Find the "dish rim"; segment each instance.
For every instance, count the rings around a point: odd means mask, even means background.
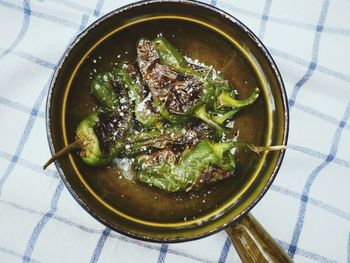
[[[162,3],[188,4],[198,6],[207,9],[220,15],[224,20],[228,20],[247,33],[255,45],[262,53],[270,66],[278,83],[284,109],[284,117],[283,136],[282,141],[284,146],[287,144],[289,129],[289,110],[287,101],[287,95],[280,71],[268,50],[258,37],[242,22],[230,14],[218,8],[208,4],[196,1],[186,0],[144,0],[126,5],[111,11],[90,24],[86,29],[79,33],[66,49],[59,62],[51,79],[46,102],[46,110],[45,114],[47,135],[51,154],[55,153],[50,126],[50,117],[49,115],[51,104],[52,93],[58,76],[66,59],[81,39],[102,22],[111,17],[135,7],[140,7],[151,4]],[[199,239],[213,234],[236,222],[251,210],[261,199],[270,187],[277,175],[285,155],[285,151],[281,151],[275,166],[269,177],[264,187],[257,196],[241,213],[227,221],[226,223],[212,230],[188,237],[170,238],[158,238],[145,236],[140,234],[128,231],[110,223],[88,206],[86,204],[75,191],[67,179],[63,170],[57,161],[54,163],[66,187],[77,202],[91,215],[100,222],[113,230],[133,238],[146,241],[158,242],[175,243]]]

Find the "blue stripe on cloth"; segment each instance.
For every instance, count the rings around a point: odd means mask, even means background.
[[[322,263],[339,263],[338,261],[322,256],[316,253],[311,252],[301,248],[297,248],[296,250],[296,254],[312,260]],[[279,244],[281,246],[286,250],[289,246],[290,244],[284,241],[283,241],[276,239],[276,240]]]
[[[3,176],[0,180],[0,197],[1,195],[4,184],[15,166],[26,142],[28,138],[33,126],[41,104],[44,98],[47,93],[48,87],[48,83],[40,93],[34,104],[30,117],[25,128],[19,144],[16,150],[15,154],[12,158],[10,163]],[[35,228],[27,245],[25,253],[23,257],[23,262],[30,261],[30,257],[34,248],[36,242],[42,230],[57,209],[57,203],[61,193],[63,189],[63,184],[60,180],[58,187],[57,187],[50,206],[51,208],[49,212],[47,212],[39,222]],[[81,25],[79,27],[79,31],[75,33],[75,37],[85,26],[88,20],[88,16],[84,15],[82,19]]]
[[[296,63],[307,67],[310,63],[303,59],[296,56],[277,49],[273,47],[269,46],[268,49],[271,54]],[[343,80],[350,83],[350,76],[321,65],[317,65],[315,70],[327,75],[335,77],[335,78]],[[276,18],[269,16],[268,19],[271,22],[276,22],[280,24],[286,24],[301,28],[315,30],[315,26],[311,24],[306,24],[299,22]],[[239,8],[227,3],[220,3],[220,6],[225,7],[235,12],[259,19],[261,19],[261,14]],[[350,35],[350,30],[345,29],[331,28],[323,27],[323,32],[331,32],[336,34],[338,30],[340,35],[346,32],[346,35]]]
[[[291,244],[288,249],[288,253],[293,257],[297,248],[297,247],[301,233],[303,227],[305,216],[308,200],[308,196],[310,192],[312,184],[317,177],[321,170],[334,160],[337,153],[340,140],[344,125],[348,120],[350,116],[350,103],[348,104],[341,122],[337,127],[336,131],[333,138],[332,143],[331,149],[329,154],[323,162],[315,168],[309,176],[305,185],[304,186],[303,193],[301,199],[301,204],[299,209],[297,221],[294,229]]]
[[[325,33],[339,35],[346,36],[350,36],[350,30],[348,29],[336,28],[324,27],[323,30]]]
[[[224,244],[219,258],[218,263],[224,263],[226,262],[229,251],[232,246],[231,240],[227,237]]]
[[[213,6],[216,6],[217,2],[217,0],[211,0],[210,4]]]
[[[72,227],[74,227],[80,230],[88,233],[95,234],[101,233],[104,231],[92,229],[83,225],[74,222],[66,218],[56,215],[52,215],[52,219]],[[148,243],[142,242],[134,239],[128,238],[125,236],[112,232],[110,235],[111,238],[114,238],[124,242],[133,244],[145,248],[153,250],[159,250],[159,246]],[[197,257],[187,253],[172,249],[168,249],[168,253],[184,257],[202,262],[208,262],[206,263],[212,262],[205,259]],[[45,213],[33,210],[8,201],[0,200],[0,203],[6,204],[22,211],[25,211],[31,214],[37,214],[44,215]]]
[[[333,161],[333,163],[335,163],[342,166],[349,168],[350,168],[350,162],[337,158],[336,157]]]
[[[34,56],[26,52],[20,51],[13,51],[12,49],[11,55],[17,56],[25,59],[43,67],[51,69],[55,69],[56,67],[56,65],[55,64],[40,58]],[[9,49],[4,49],[0,48],[0,51],[9,51]]]
[[[95,234],[102,233],[102,230],[96,230],[74,222],[66,218],[56,215],[52,215],[52,219],[67,225],[71,227],[74,227],[80,230],[88,233]],[[114,238],[124,242],[129,243],[145,248],[153,250],[159,250],[159,246],[129,238],[119,234],[112,232],[110,235],[111,238]],[[206,259],[197,257],[187,253],[169,248],[168,249],[168,253],[188,258],[197,261],[207,263],[214,263]],[[25,211],[31,214],[37,214],[44,215],[45,213],[21,206],[12,202],[7,201],[3,200],[0,200],[0,203],[5,204],[22,211]],[[296,254],[301,254],[309,258],[313,259],[324,258],[312,252],[298,248]],[[281,245],[286,249],[288,248],[289,244],[283,241]],[[278,241],[281,243],[282,241]]]
[[[270,53],[274,56],[276,56],[283,59],[290,61],[303,66],[308,66],[309,64],[309,62],[304,59],[289,53],[282,51],[271,46],[267,46]],[[319,66],[319,64],[316,69],[317,70]]]
[[[94,13],[95,18],[96,17],[100,16],[101,10],[104,3],[104,0],[97,0],[97,2],[93,15]]]
[[[18,34],[16,38],[8,48],[4,50],[2,50],[2,52],[0,55],[0,60],[5,56],[11,52],[21,41],[25,35],[28,29],[30,21],[31,10],[30,5],[30,1],[28,0],[24,0],[23,3],[23,8],[21,8],[21,10],[23,13],[23,20],[21,29]]]
[[[261,40],[264,38],[266,27],[269,16],[269,14],[271,7],[272,0],[266,0],[262,16],[261,17],[261,21],[260,26],[259,33],[258,35]]]
[[[80,25],[77,32],[75,33],[70,42],[72,42],[77,36],[80,32],[84,30],[87,24],[89,19],[89,15],[85,14],[84,14],[81,19]],[[69,45],[68,43],[67,48]]]
[[[35,172],[56,178],[59,178],[58,172],[53,170],[47,169],[43,170],[42,166],[36,164],[19,157],[16,158],[16,163]],[[15,158],[10,154],[0,150],[0,158],[2,158],[11,162]]]
[[[316,151],[302,146],[290,144],[288,144],[288,149],[294,150],[308,155],[319,159],[326,159],[328,155],[321,152]],[[336,158],[334,158],[333,163],[343,166],[347,168],[350,168],[350,162],[347,161],[342,159]]]
[[[314,72],[317,66],[318,56],[319,50],[319,46],[321,38],[322,31],[326,17],[328,12],[329,2],[328,0],[324,0],[321,10],[321,11],[315,33],[312,51],[311,61],[306,72],[302,77],[296,84],[293,89],[290,96],[289,101],[290,110],[291,110],[295,103],[296,99],[301,87],[310,79]]]
[[[302,146],[292,144],[288,144],[288,149],[294,150],[305,154],[309,155],[318,159],[322,159],[322,160],[326,158],[327,156],[328,155],[321,152],[316,151]]]
[[[315,26],[312,24],[305,23],[297,21],[294,21],[286,19],[274,17],[269,16],[269,21],[277,24],[281,24],[295,27],[308,30],[315,30]],[[341,35],[345,36],[349,36],[350,34],[350,30],[346,29],[329,27],[324,27],[323,30],[323,32],[330,34]]]
[[[16,102],[15,102],[3,97],[0,97],[0,105],[2,105],[18,110],[26,113],[31,114],[33,113],[32,109],[29,107]],[[37,111],[37,116],[41,118],[45,118],[45,113],[39,111],[38,113]]]
[[[55,2],[61,4],[69,8],[86,13],[93,14],[94,10],[90,8],[79,4],[71,1],[65,0],[50,0]]]
[[[337,125],[338,125],[340,121],[334,117],[331,116],[316,110],[303,104],[296,102],[294,106],[296,108],[297,108],[302,111],[309,114],[321,119],[324,121]],[[347,126],[343,128],[350,130],[350,126]]]
[[[16,150],[14,156],[11,160],[11,161],[4,174],[0,179],[0,196],[1,196],[4,184],[15,166],[19,157],[23,150],[24,146],[28,139],[35,122],[38,112],[43,101],[46,96],[48,89],[49,81],[45,86],[45,88],[41,91],[39,95],[35,101],[34,106],[31,111],[31,114],[27,123]],[[83,15],[81,21],[81,23],[79,27],[77,32],[74,35],[71,41],[76,37],[78,33],[82,31],[85,27],[88,21],[89,17],[88,15]]]
[[[271,22],[273,22],[277,24],[281,24],[295,27],[308,30],[315,30],[315,26],[312,24],[305,23],[297,21],[294,21],[286,19],[274,17],[272,17],[270,15],[269,20]],[[323,28],[323,32],[330,34],[341,35],[345,36],[349,36],[350,34],[350,30],[341,28],[325,27]]]
[[[29,241],[28,241],[25,253],[23,257],[23,262],[29,262],[30,260],[31,255],[34,249],[36,242],[38,239],[41,232],[47,223],[52,217],[56,211],[57,209],[57,204],[63,190],[64,186],[61,180],[60,180],[58,185],[54,193],[50,206],[50,211],[46,213],[36,226],[33,232]],[[89,17],[87,15],[83,15],[81,21],[81,23],[77,32],[75,33],[74,38],[81,31],[85,28],[87,22]]]
[[[289,247],[288,252],[291,257],[294,257],[295,252],[299,241],[303,226],[305,217],[308,200],[308,195],[312,184],[315,179],[321,170],[327,166],[330,162],[326,160],[325,160],[318,166],[316,168],[310,175],[304,188],[303,193],[300,200],[301,204],[299,208],[297,220],[293,233],[291,243]]]
[[[233,5],[233,4],[226,2],[221,2],[221,1],[217,4],[219,8],[224,8],[228,9],[232,13],[237,13],[245,15],[251,17],[261,20],[262,16],[261,17],[261,13],[257,13],[249,10],[243,9]],[[272,17],[269,17],[269,21],[271,18]]]
[[[25,12],[27,13],[30,12],[31,16],[37,17],[65,26],[69,28],[76,29],[79,27],[79,24],[63,19],[59,17],[54,16],[43,13],[28,9],[25,8],[24,11]],[[20,6],[1,0],[0,1],[0,5],[5,7],[10,8],[17,11],[23,11],[23,7],[22,9]]]
[[[307,66],[310,64],[305,60],[301,58],[277,49],[272,47],[268,47],[269,52],[274,56],[280,57],[281,58],[295,63],[300,65]],[[347,82],[350,82],[350,75],[347,75],[343,73],[335,71],[334,70],[321,65],[317,65],[315,70],[319,72],[336,78]]]
[[[23,150],[24,146],[26,143],[28,139],[35,122],[38,112],[45,96],[46,96],[48,88],[48,82],[40,93],[35,102],[30,115],[29,120],[28,120],[23,133],[21,137],[20,141],[16,149],[14,156],[11,161],[0,180],[0,196],[1,196],[4,184],[14,168],[19,157]]]
[[[10,255],[14,256],[18,258],[21,258],[22,260],[23,255],[20,254],[14,251],[0,246],[0,252]],[[42,261],[35,260],[37,259],[32,259],[31,262],[34,263],[39,263]]]
[[[345,74],[331,69],[322,65],[318,65],[317,68],[318,71],[322,73],[336,78],[347,82],[350,82],[350,76]]]
[[[296,21],[272,16],[268,16],[268,20],[271,22],[278,24],[286,25],[294,27],[313,31],[315,30],[315,26],[313,24]],[[260,20],[261,18],[261,14],[259,13],[254,12],[250,10],[243,9],[233,5],[232,3],[226,2],[219,2],[218,5],[223,8],[227,8],[234,13],[244,14],[243,15],[258,19]],[[323,32],[330,34],[349,36],[350,34],[350,30],[348,29],[332,27],[323,27]]]
[[[84,232],[94,234],[98,234],[104,232],[101,230],[92,229],[83,225],[74,222],[69,219],[54,214],[51,218],[66,225],[72,227],[76,228]],[[159,251],[159,245],[154,245],[150,243],[142,242],[135,239],[132,239],[114,232],[111,232],[110,237],[124,242],[129,243],[145,248]],[[13,202],[2,200],[0,198],[0,203],[8,205],[19,210],[27,212],[33,214],[45,215],[45,213],[29,208],[16,204]],[[168,253],[188,258],[194,260],[207,263],[212,263],[212,261],[207,260],[203,258],[200,258],[184,252],[168,248]]]
[[[159,254],[158,258],[157,263],[164,263],[165,261],[166,256],[167,254],[168,248],[168,244],[162,244],[160,248]]]
[[[276,185],[273,184],[270,189],[275,192],[282,194],[301,200],[302,202],[306,202],[307,200],[308,204],[310,204],[315,206],[328,212],[339,217],[347,220],[350,221],[350,213],[347,212],[335,207],[328,204],[324,202],[310,197],[306,198],[302,198],[302,195],[296,192],[290,190],[286,188]]]
[[[23,258],[23,262],[30,262],[31,260],[31,256],[33,252],[36,243],[41,232],[47,223],[56,211],[57,209],[57,204],[64,187],[63,182],[60,180],[58,185],[54,193],[50,206],[50,211],[45,214],[38,223],[35,227],[33,231],[27,244],[27,245]]]
[[[102,233],[97,243],[94,251],[92,256],[90,260],[90,263],[96,263],[98,260],[105,243],[107,239],[111,232],[111,230],[110,229],[106,227]]]
[[[82,231],[93,234],[99,234],[103,232],[104,231],[92,229],[74,222],[66,218],[60,216],[54,215],[53,214],[52,219],[53,219],[68,226],[77,228]],[[8,205],[19,210],[24,211],[31,214],[36,214],[44,216],[46,214],[43,212],[37,211],[33,209],[22,206],[10,201],[0,200],[0,203]]]

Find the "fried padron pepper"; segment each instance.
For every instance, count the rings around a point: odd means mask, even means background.
[[[135,164],[137,168],[137,176],[138,180],[145,183],[156,187],[164,191],[168,192],[187,191],[191,189],[227,178],[233,173],[236,166],[235,158],[231,151],[235,147],[245,147],[257,153],[268,150],[281,150],[283,147],[257,147],[251,144],[230,141],[228,142],[217,143],[207,140],[201,140],[193,149],[184,151],[178,159],[170,149],[166,149],[150,154],[144,154],[136,157]]]
[[[96,101],[99,106],[105,110],[108,111],[116,109],[119,100],[114,88],[115,80],[115,79],[112,73],[108,72],[104,72],[96,75],[93,79],[90,84],[90,93],[92,94]]]
[[[108,165],[125,146],[126,139],[131,127],[132,112],[130,107],[125,107],[125,110],[112,112],[96,112],[91,114],[80,122],[76,130],[75,142],[70,144],[58,152],[44,165],[44,169],[54,161],[64,155],[74,150],[79,150],[79,154],[81,158],[87,165],[94,166]]]
[[[125,87],[129,91],[129,95],[130,99],[134,101],[134,112],[136,120],[140,123],[145,127],[149,128],[155,126],[160,127],[162,123],[163,117],[159,113],[155,112],[150,96],[146,89],[142,83],[138,72],[134,66],[131,63],[126,62],[122,63],[119,63],[113,72],[117,82]]]
[[[251,105],[258,97],[260,92],[259,88],[255,88],[250,96],[244,100],[235,100],[233,90],[221,74],[211,67],[204,68],[190,64],[172,44],[164,38],[159,37],[152,41],[152,42],[162,64],[170,66],[176,71],[188,77],[194,77],[203,83],[203,99],[205,104],[212,104],[214,103],[217,108],[228,107],[238,109]]]
[[[235,100],[233,90],[222,76],[216,73],[212,68],[203,70],[203,68],[197,69],[189,64],[186,60],[168,41],[163,38],[158,38],[152,41],[142,39],[138,42],[137,49],[137,60],[143,79],[150,89],[154,102],[160,113],[164,118],[173,123],[182,123],[187,121],[191,117],[195,117],[207,123],[213,127],[221,134],[227,131],[220,125],[226,120],[230,118],[242,108],[251,104],[258,98],[260,91],[257,87],[250,96],[244,100]]]

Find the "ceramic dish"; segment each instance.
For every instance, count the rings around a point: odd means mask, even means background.
[[[47,130],[51,153],[56,152],[74,140],[74,131],[79,121],[92,111],[93,105],[89,93],[90,72],[111,70],[118,59],[135,60],[135,45],[141,37],[153,38],[160,34],[167,38],[183,52],[221,71],[242,97],[246,97],[256,86],[263,90],[258,101],[238,115],[235,122],[235,128],[239,130],[239,140],[252,142],[258,145],[286,145],[288,129],[288,114],[286,94],[280,74],[273,60],[267,50],[255,35],[243,24],[223,11],[202,3],[190,1],[145,1],[132,4],[111,12],[95,22],[79,35],[69,47],[58,66],[51,82],[47,105]],[[71,193],[81,206],[102,223],[114,230],[138,239],[160,242],[178,242],[200,238],[214,233],[240,220],[260,199],[267,190],[275,177],[283,159],[284,151],[264,153],[259,156],[246,151],[238,151],[238,167],[236,175],[213,187],[208,195],[207,190],[195,193],[169,194],[136,182],[131,182],[125,178],[119,179],[118,168],[94,168],[84,165],[76,154],[71,154],[55,162],[62,179]]]

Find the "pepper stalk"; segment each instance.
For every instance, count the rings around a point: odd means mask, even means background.
[[[168,41],[165,38],[159,37],[152,41],[162,64],[171,66],[174,70],[187,76],[197,77],[203,84],[203,99],[204,103],[210,106],[213,112],[217,112],[219,108],[228,107],[236,109],[235,111],[231,110],[226,113],[221,117],[213,118],[214,122],[221,124],[226,120],[230,118],[242,108],[255,102],[259,96],[260,92],[259,88],[255,88],[251,95],[247,99],[241,100],[236,100],[232,94],[232,88],[218,74],[215,79],[209,78],[209,74],[204,74],[192,68],[181,53]],[[219,127],[212,123],[211,125],[219,129]],[[198,111],[202,112],[199,105]]]
[[[200,179],[205,172],[215,167],[219,169],[224,169],[224,171],[233,171],[236,166],[234,156],[231,152],[231,149],[238,147],[245,147],[257,153],[264,151],[277,151],[285,149],[285,146],[264,146],[262,147],[247,143],[230,141],[228,142],[217,143],[207,140],[202,140],[191,150],[184,151],[177,161],[173,160],[170,161],[162,159],[162,161],[156,160],[154,164],[150,164],[144,165],[145,161],[149,160],[149,155],[143,155],[136,157],[135,162],[137,169],[137,178],[142,182],[168,192],[185,191],[192,188],[196,184],[201,181]],[[222,179],[226,178],[224,174]],[[220,173],[216,173],[216,175],[220,175]]]

